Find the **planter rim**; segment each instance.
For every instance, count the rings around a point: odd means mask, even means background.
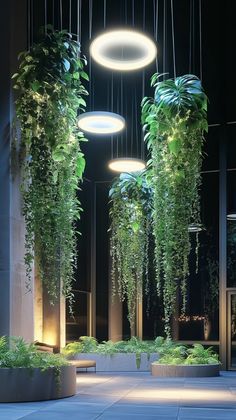
[[[153,362],[150,364],[154,365],[163,366],[170,366],[177,367],[175,366],[182,367],[189,367],[193,366],[191,367],[208,366],[219,366],[222,364],[220,363],[203,364],[173,364],[163,363]]]
[[[13,370],[18,369],[22,369],[35,370],[39,370],[43,372],[46,372],[52,369],[53,369],[57,368],[57,366],[50,366],[46,369],[43,367],[27,367],[23,366],[15,367],[4,367],[0,366],[0,370],[3,369]],[[66,364],[58,367],[60,368],[60,369],[66,367],[70,366],[69,362],[68,364]]]
[[[136,355],[137,353],[140,354],[148,354],[153,355],[151,354],[156,354],[159,352],[139,352],[141,353],[137,352],[122,352],[108,353],[96,352],[90,351],[92,352],[79,352],[74,354],[91,354],[102,355],[107,356],[124,354],[129,355]]]

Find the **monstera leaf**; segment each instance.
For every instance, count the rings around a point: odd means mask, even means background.
[[[155,102],[158,107],[158,110],[162,110],[166,114],[170,115],[178,113],[184,113],[189,110],[190,111],[200,112],[201,114],[205,113],[207,106],[207,98],[203,90],[200,80],[194,75],[188,75],[180,76],[173,80],[171,79],[156,83],[155,98]]]

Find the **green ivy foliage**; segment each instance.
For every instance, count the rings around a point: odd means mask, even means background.
[[[68,365],[68,363],[65,357],[59,354],[43,352],[38,351],[36,347],[33,343],[27,344],[22,337],[8,337],[2,336],[0,339],[0,368],[17,368],[21,367],[28,368],[39,368],[43,371],[53,367],[57,369],[58,374],[60,374],[60,367]]]
[[[22,190],[23,198],[23,209],[26,225],[25,248],[25,260],[29,289],[30,285],[32,263],[35,255],[38,273],[45,285],[52,304],[59,295],[61,285],[64,296],[72,298],[71,285],[73,277],[73,268],[76,261],[76,237],[75,222],[80,216],[81,208],[77,196],[78,184],[81,179],[85,166],[85,160],[80,148],[80,142],[86,140],[81,132],[77,128],[77,109],[84,110],[86,105],[83,95],[88,94],[82,83],[82,79],[89,80],[83,69],[86,62],[85,58],[79,58],[80,47],[66,31],[52,31],[49,27],[47,32],[38,43],[33,45],[30,50],[20,54],[20,60],[19,71],[13,77],[15,83],[14,87],[17,93],[16,108],[16,115],[20,126],[21,148],[21,155],[23,174]]]
[[[144,282],[146,291],[148,287],[148,277],[149,265],[148,261],[149,239],[151,224],[152,200],[152,189],[148,183],[145,172],[138,172],[133,174],[123,173],[114,181],[109,193],[110,200],[111,205],[110,212],[111,223],[110,227],[111,235],[111,248],[112,266],[111,273],[113,285],[113,294],[117,293],[122,301],[126,300],[128,308],[128,317],[131,329],[134,324],[137,298],[141,298]]]
[[[200,172],[202,161],[203,136],[208,127],[206,118],[207,104],[207,98],[202,88],[200,80],[195,75],[186,75],[169,80],[159,81],[159,75],[155,74],[152,78],[151,85],[155,87],[155,93],[154,98],[144,98],[142,102],[142,122],[146,131],[145,140],[151,153],[151,158],[149,164],[154,190],[154,211],[153,216],[155,243],[155,257],[157,288],[159,295],[163,297],[163,301],[165,320],[165,331],[169,337],[171,333],[170,324],[171,315],[173,314],[177,291],[179,287],[182,293],[183,303],[182,311],[185,312],[186,300],[186,281],[189,274],[190,233],[188,227],[192,224],[201,225],[200,216],[199,191],[201,180]],[[198,252],[198,238],[196,248]]]
[[[155,338],[156,350],[159,355],[159,358],[156,363],[172,365],[186,365],[209,364],[220,364],[218,354],[214,352],[212,347],[205,348],[204,346],[199,343],[195,343],[190,347],[179,345],[168,339],[165,340],[163,337],[159,337]]]

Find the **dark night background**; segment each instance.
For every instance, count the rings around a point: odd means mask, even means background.
[[[136,145],[135,154],[140,152],[142,133],[140,121],[140,104],[143,93],[142,85],[144,77],[144,96],[153,96],[153,91],[150,87],[150,77],[156,70],[155,63],[140,71],[120,74],[104,68],[93,62],[89,56],[89,31],[93,38],[104,30],[117,27],[132,26],[133,18],[135,29],[143,30],[153,38],[155,34],[154,11],[158,2],[158,32],[157,36],[159,72],[167,71],[170,77],[174,77],[172,42],[171,13],[171,1],[167,0],[134,0],[107,1],[99,0],[81,0],[81,49],[88,59],[88,66],[86,70],[90,76],[90,81],[86,86],[90,94],[87,103],[87,111],[98,110],[112,110],[123,114],[127,121],[127,130],[112,141],[111,137],[88,136],[89,142],[83,145],[83,150],[86,156],[86,165],[85,178],[79,194],[84,209],[79,227],[82,233],[78,241],[79,263],[76,273],[76,300],[75,313],[78,317],[79,325],[67,326],[67,340],[75,339],[86,333],[87,292],[91,291],[91,277],[96,281],[96,326],[98,339],[108,339],[108,289],[109,267],[109,243],[107,230],[109,226],[108,207],[108,194],[109,186],[114,174],[108,170],[107,163],[112,155],[112,147],[121,155],[129,150],[131,137]],[[202,61],[202,83],[209,99],[208,119],[210,126],[205,142],[201,196],[202,200],[202,217],[206,230],[200,234],[201,245],[200,256],[200,269],[198,274],[191,272],[189,284],[189,301],[188,316],[203,316],[205,312],[204,306],[207,301],[208,270],[206,260],[208,251],[211,260],[218,263],[219,197],[219,144],[223,141],[227,149],[227,167],[228,171],[227,196],[228,212],[236,209],[236,161],[236,102],[236,86],[235,82],[236,68],[236,33],[235,28],[236,4],[235,0],[201,0],[201,32],[199,18],[199,0],[174,0],[174,28],[177,77],[189,72],[200,76]],[[158,319],[160,312],[158,302],[153,294],[151,301],[150,319],[144,311],[144,338],[151,338],[162,333]],[[31,42],[36,41],[39,29],[45,22],[45,1],[30,1],[32,29],[30,37]],[[188,340],[204,340],[202,321],[191,321],[188,323],[179,325],[179,339]],[[47,23],[54,23],[55,28],[60,29],[60,1],[47,0]],[[218,323],[218,306],[210,315],[214,324],[207,339],[219,340]],[[62,24],[63,29],[69,29],[69,0],[62,0],[63,19]],[[77,2],[72,0],[71,26],[72,32],[76,34]],[[236,274],[229,274],[230,286],[236,286]],[[107,6],[104,21],[104,2]],[[132,108],[135,109],[132,123]],[[123,332],[127,335],[127,324]],[[202,51],[200,60],[200,39]],[[228,225],[228,232],[233,228]],[[113,108],[111,98],[113,94]]]

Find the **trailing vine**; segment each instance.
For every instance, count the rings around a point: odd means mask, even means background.
[[[111,235],[111,249],[112,265],[111,274],[113,285],[113,294],[117,293],[122,301],[126,300],[128,308],[128,317],[131,329],[134,325],[137,299],[142,296],[143,283],[145,283],[145,290],[148,290],[148,259],[149,239],[151,224],[152,198],[152,190],[147,182],[145,173],[140,172],[133,174],[123,173],[114,181],[109,193],[111,201],[111,207],[110,211],[111,223],[110,227]]]
[[[85,160],[80,148],[80,142],[85,140],[83,134],[77,130],[77,108],[84,110],[86,104],[82,96],[88,94],[81,82],[81,78],[89,79],[83,68],[86,63],[85,58],[79,58],[80,48],[71,35],[63,31],[52,31],[49,27],[47,32],[38,43],[33,45],[30,50],[20,54],[19,72],[13,75],[15,82],[14,88],[18,91],[16,103],[16,115],[20,126],[21,144],[20,152],[23,178],[22,186],[23,202],[23,213],[26,225],[25,246],[25,260],[27,276],[27,287],[31,288],[31,273],[32,263],[35,256],[40,278],[45,285],[52,304],[59,295],[61,286],[64,296],[72,298],[71,287],[74,265],[76,261],[76,236],[75,221],[79,218],[81,209],[77,196],[78,184],[82,177],[85,165]]]
[[[191,244],[189,234],[190,224],[201,225],[200,216],[199,189],[201,182],[200,172],[202,161],[203,134],[208,128],[206,117],[207,103],[207,98],[202,88],[200,80],[195,75],[186,75],[172,79],[159,82],[159,75],[155,74],[152,78],[151,85],[155,87],[155,93],[154,98],[144,98],[142,102],[142,121],[147,132],[145,138],[148,148],[151,152],[151,169],[153,178],[154,194],[154,212],[153,216],[155,243],[155,256],[157,287],[158,292],[163,298],[165,325],[165,330],[168,336],[171,334],[170,321],[173,312],[179,286],[182,294],[182,311],[185,312],[186,300],[186,281],[189,274],[189,256]],[[198,250],[198,242],[197,240],[196,253]]]

